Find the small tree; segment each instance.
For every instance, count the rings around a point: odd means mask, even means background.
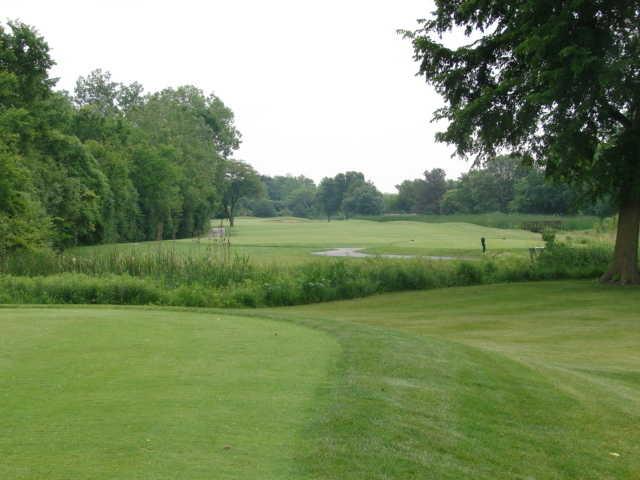
[[[256,171],[249,165],[240,161],[232,160],[226,161],[223,183],[222,205],[225,217],[229,220],[230,227],[234,226],[235,213],[238,202],[241,198],[260,194],[263,187],[258,175]]]

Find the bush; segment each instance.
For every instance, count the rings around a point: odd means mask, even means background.
[[[552,249],[555,245],[556,235],[555,230],[549,229],[545,229],[542,233],[542,239],[545,243],[546,250],[547,249]]]

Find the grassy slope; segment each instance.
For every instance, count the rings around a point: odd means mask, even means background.
[[[328,336],[296,325],[194,313],[103,309],[0,309],[0,478],[8,480],[29,479],[198,479],[203,478],[232,479],[297,478],[295,458],[301,430],[311,410],[319,405],[310,403],[338,353],[337,344]]]
[[[542,245],[540,235],[520,230],[504,230],[463,223],[431,223],[404,221],[394,222],[379,222],[364,220],[334,221],[330,222],[290,218],[259,219],[251,218],[239,218],[230,238],[235,252],[247,254],[257,261],[278,261],[297,262],[309,260],[311,252],[340,247],[362,247],[373,253],[386,253],[420,255],[457,255],[461,256],[480,255],[480,238],[485,237],[490,252],[512,251],[525,252],[530,247]],[[175,242],[166,241],[162,243],[186,251],[200,250],[204,252],[212,242],[204,240],[199,243],[193,240],[183,240]],[[107,245],[95,247],[83,247],[76,250],[79,254],[96,251],[102,251],[115,247]],[[114,248],[133,248],[157,247],[157,242],[144,242],[132,247],[132,244],[121,244]]]
[[[609,288],[589,283],[552,282],[478,287],[386,295],[363,300],[275,310],[269,315],[304,319],[333,331],[342,341],[346,357],[342,364],[340,393],[329,414],[318,423],[324,455],[308,459],[307,465],[322,478],[547,479],[635,479],[640,477],[640,431],[636,428],[640,419],[640,296],[638,290]],[[365,324],[374,327],[359,331],[354,324]]]
[[[386,295],[355,301],[268,310],[223,312],[222,322],[200,322],[195,314],[173,314],[175,323],[157,322],[156,311],[133,323],[133,335],[122,336],[122,322],[91,322],[85,326],[82,319],[89,311],[99,320],[103,310],[79,310],[69,327],[52,336],[41,324],[17,319],[6,323],[13,329],[0,337],[0,353],[11,343],[17,364],[0,363],[3,369],[15,369],[5,388],[21,390],[24,400],[11,403],[15,413],[38,391],[71,403],[51,412],[46,401],[38,401],[35,420],[58,414],[58,425],[44,427],[32,418],[17,417],[24,432],[0,439],[0,450],[19,447],[18,456],[43,464],[41,454],[48,449],[33,440],[44,434],[66,434],[72,448],[75,437],[59,426],[69,417],[72,427],[81,428],[101,457],[92,457],[103,473],[118,463],[118,447],[104,448],[131,419],[116,416],[117,422],[106,422],[100,413],[117,414],[124,404],[142,414],[140,433],[130,438],[141,442],[152,424],[153,442],[160,447],[159,456],[134,442],[128,447],[142,478],[146,468],[171,466],[180,478],[202,478],[207,467],[227,474],[227,478],[250,478],[259,466],[265,478],[320,479],[637,479],[640,467],[640,354],[640,296],[637,289],[606,288],[589,282],[550,282],[463,288]],[[136,406],[130,399],[142,399],[146,393],[135,390],[151,370],[136,369],[130,379],[91,368],[92,360],[81,365],[86,376],[71,376],[71,382],[97,374],[98,394],[121,382],[128,386],[116,403],[95,401],[101,396],[83,396],[50,379],[78,368],[66,358],[43,366],[30,360],[60,358],[60,352],[78,350],[89,360],[108,358],[113,344],[117,359],[149,335],[165,354],[154,357],[180,375],[159,376],[165,389],[188,383],[203,396],[216,386],[208,371],[215,362],[201,362],[207,343],[228,345],[228,359],[218,372],[243,376],[256,363],[268,371],[264,389],[278,388],[277,402],[241,404],[244,397],[266,400],[262,389],[256,397],[252,387],[238,389],[240,406],[222,417],[238,423],[222,433],[209,452],[212,465],[192,462],[200,444],[192,432],[202,434],[211,408],[216,416],[228,402],[191,404],[185,416],[183,403],[167,406],[151,419],[144,415],[149,405]],[[283,343],[272,343],[270,333],[287,325],[245,323],[247,315],[295,323],[327,333],[340,345],[311,343],[310,358],[335,355],[330,382],[319,382],[322,373],[315,375],[289,398],[306,372],[309,341],[293,336]],[[249,442],[256,459],[245,453],[231,462],[217,449],[232,432],[239,437],[229,443]],[[247,326],[257,329],[256,342],[227,344],[234,336],[215,334],[222,324],[225,330]],[[281,439],[292,423],[295,427],[295,451],[280,447]],[[76,458],[65,443],[66,461],[79,466],[73,473],[96,467]],[[314,384],[319,385],[313,392],[314,404],[300,407]],[[109,360],[118,375],[131,365]],[[178,343],[191,347],[173,362]],[[175,418],[181,419],[180,435],[166,435],[176,428]],[[16,416],[0,417],[2,431]],[[328,361],[317,358],[318,371],[325,371]],[[265,355],[258,359],[251,348],[258,348]],[[89,342],[97,325],[100,336]],[[139,311],[130,311],[126,316],[138,318]],[[193,361],[195,370],[183,369]]]

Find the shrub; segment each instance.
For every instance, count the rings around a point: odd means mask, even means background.
[[[482,265],[478,263],[472,263],[468,261],[464,261],[459,263],[456,269],[456,277],[459,285],[474,285],[483,283],[483,272]]]
[[[552,249],[555,245],[556,235],[555,230],[551,229],[545,229],[542,233],[542,240],[544,241],[546,250],[547,249]]]

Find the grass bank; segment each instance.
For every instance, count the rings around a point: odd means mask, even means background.
[[[71,304],[122,304],[143,305],[148,304],[199,307],[256,307],[297,305],[363,297],[388,292],[535,280],[595,278],[606,270],[611,254],[609,247],[594,247],[571,248],[557,244],[534,258],[506,255],[466,261],[439,261],[423,259],[406,259],[396,260],[377,258],[341,260],[319,260],[290,265],[256,265],[237,257],[213,260],[208,258],[160,253],[158,257],[130,256],[112,251],[105,258],[99,257],[37,259],[30,258],[12,263],[0,277],[0,303]]]
[[[344,350],[338,393],[328,413],[318,418],[309,432],[321,432],[320,453],[306,461],[315,478],[376,479],[577,479],[636,479],[640,468],[640,431],[634,427],[640,420],[640,359],[636,348],[640,339],[638,288],[605,287],[596,283],[570,281],[455,288],[430,292],[407,292],[345,302],[255,312],[256,314],[307,322],[330,331],[340,339]]]
[[[566,231],[583,230],[591,230],[601,223],[601,219],[595,216],[581,215],[568,216],[493,212],[481,214],[422,215],[391,214],[365,218],[373,221],[384,222],[409,221],[431,223],[465,223],[501,229],[526,229],[527,224],[531,224],[543,222],[552,222],[557,225],[557,229]]]

